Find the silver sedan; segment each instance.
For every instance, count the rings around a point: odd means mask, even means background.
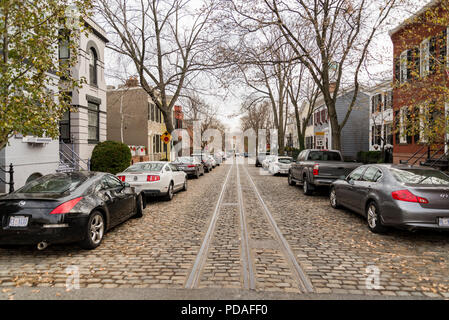
[[[431,168],[407,166],[403,165],[378,164],[360,166],[348,175],[345,179],[337,180],[332,184],[330,191],[330,205],[335,208],[342,206],[352,210],[366,217],[369,229],[373,232],[378,233],[385,231],[387,226],[409,229],[430,229],[449,230],[449,176],[442,172]]]

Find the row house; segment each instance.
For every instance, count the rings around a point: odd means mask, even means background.
[[[355,160],[359,151],[368,151],[369,147],[369,96],[366,90],[362,87],[359,91],[354,107],[348,120],[341,133],[342,153],[346,160]],[[332,143],[331,124],[323,97],[319,96],[317,100],[311,117],[308,122],[305,137],[306,148],[313,149],[332,149]],[[354,87],[349,89],[340,91],[336,100],[336,111],[340,123],[344,118],[348,110],[354,94]],[[310,106],[306,105],[303,109],[303,119],[305,119]]]
[[[166,131],[163,114],[152,101],[148,94],[139,84],[137,78],[130,78],[125,84],[118,87],[109,86],[107,94],[107,136],[108,140],[119,141],[131,146],[139,146],[143,148],[143,152],[139,152],[140,156],[135,156],[132,161],[157,161],[166,158],[166,154],[170,159],[170,144],[166,144],[160,139]],[[174,106],[173,115],[174,126],[176,130],[184,127],[184,117],[181,106]]]
[[[389,33],[394,47],[393,55],[394,63],[393,113],[395,129],[393,142],[394,148],[394,163],[406,162],[410,164],[419,164],[434,158],[438,158],[448,151],[445,143],[447,136],[443,130],[439,131],[437,123],[445,127],[445,116],[448,110],[447,94],[448,82],[448,70],[447,66],[449,13],[447,0],[434,0]]]
[[[89,170],[89,161],[93,149],[97,143],[106,140],[106,87],[104,71],[104,53],[106,44],[108,40],[105,31],[91,19],[84,18],[83,22],[88,28],[86,32],[79,32],[79,42],[77,50],[70,50],[63,40],[59,46],[59,61],[55,57],[55,63],[59,63],[73,55],[77,55],[78,62],[71,71],[74,78],[78,80],[83,78],[87,81],[79,88],[70,92],[72,99],[71,111],[66,112],[60,122],[59,130],[60,134],[59,139],[23,135],[19,133],[10,138],[7,146],[0,151],[0,167],[6,168],[11,162],[14,166],[14,174],[15,190],[29,181],[38,177],[55,172],[82,169]],[[54,92],[58,92],[60,79],[54,74],[50,73],[47,75],[52,78],[54,85],[48,89]],[[0,193],[7,192],[7,188],[4,184],[0,184]],[[8,180],[6,174],[0,171],[0,178]]]
[[[370,97],[370,105],[369,112],[370,116],[369,147],[369,151],[379,151],[383,148],[391,149],[393,146],[393,92],[390,80],[386,80],[368,90],[368,93]]]

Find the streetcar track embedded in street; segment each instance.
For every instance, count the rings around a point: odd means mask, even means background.
[[[266,216],[268,220],[274,231],[275,235],[277,239],[281,245],[282,250],[287,258],[300,289],[304,293],[313,293],[314,291],[313,286],[302,267],[299,264],[292,250],[284,236],[279,228],[265,202],[259,192],[256,185],[248,171],[246,167],[244,167],[244,171],[245,171],[249,179],[251,185],[264,210]]]

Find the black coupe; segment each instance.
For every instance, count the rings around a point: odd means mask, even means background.
[[[72,172],[70,173],[59,173],[47,175],[32,181],[13,193],[0,198],[0,245],[24,245],[37,244],[38,249],[44,249],[51,243],[60,243],[79,242],[82,248],[93,249],[100,245],[106,231],[132,217],[141,217],[145,206],[144,198],[126,183],[121,182],[118,178],[111,174],[94,172]]]

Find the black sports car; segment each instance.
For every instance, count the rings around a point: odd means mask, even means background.
[[[32,181],[16,191],[0,199],[0,245],[22,245],[37,244],[39,249],[44,249],[51,243],[60,243],[79,242],[82,248],[89,249],[94,249],[100,244],[106,231],[132,217],[142,217],[145,202],[141,195],[136,193],[128,184],[122,182],[112,174],[91,172],[73,172],[71,173],[60,173],[47,175]]]

